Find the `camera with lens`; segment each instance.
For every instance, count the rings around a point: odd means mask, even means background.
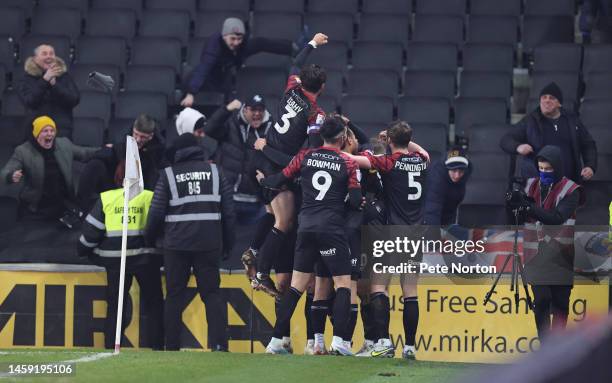
[[[525,220],[527,211],[530,204],[533,200],[532,198],[528,197],[524,190],[525,182],[524,178],[518,177],[514,177],[511,182],[510,189],[506,193],[505,198],[506,206],[509,212],[513,213],[519,221],[523,222]]]

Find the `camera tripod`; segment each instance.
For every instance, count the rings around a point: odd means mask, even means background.
[[[524,269],[518,252],[518,235],[519,231],[518,226],[518,221],[519,209],[513,209],[512,211],[515,223],[513,253],[507,255],[502,267],[499,271],[495,280],[489,291],[485,294],[484,305],[488,303],[497,286],[500,279],[510,260],[512,260],[510,291],[514,291],[515,305],[518,308],[519,300],[519,279],[520,279],[524,290],[528,307],[532,310],[534,309],[533,302],[530,295],[526,281]]]

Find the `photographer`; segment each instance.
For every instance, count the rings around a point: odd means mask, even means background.
[[[552,321],[552,328],[564,328],[567,322],[570,294],[573,286],[575,213],[580,201],[582,189],[578,184],[561,175],[561,152],[559,148],[551,145],[542,148],[536,157],[540,177],[528,179],[524,190],[526,194],[521,200],[519,210],[524,213],[525,223],[523,238],[524,260],[527,280],[531,284],[534,297],[534,311],[539,339],[543,339],[551,328],[550,314],[554,315]]]

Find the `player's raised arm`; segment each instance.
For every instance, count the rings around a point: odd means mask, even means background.
[[[319,47],[328,43],[328,36],[322,33],[316,33],[312,40],[297,54],[293,61],[292,66],[290,70],[290,76],[297,75],[300,71],[311,51]]]

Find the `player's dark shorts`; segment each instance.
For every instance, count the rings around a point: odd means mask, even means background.
[[[254,177],[256,185],[258,183],[256,179],[256,171],[259,170],[264,173],[265,176],[276,174],[282,171],[283,167],[275,163],[265,156],[262,151],[258,151],[249,165],[248,171],[251,176]],[[269,204],[280,192],[280,190],[274,190],[260,187],[258,192],[261,199],[265,204]],[[295,192],[295,187],[294,183],[289,183],[287,186],[288,189]]]
[[[296,229],[292,229],[287,235],[281,250],[280,252],[276,254],[275,260],[273,266],[275,273],[292,273],[294,264],[295,252],[295,247],[297,234]]]
[[[332,276],[351,275],[351,258],[347,240],[345,234],[322,232],[298,232],[296,244],[294,267],[295,270],[305,273],[313,273],[316,265],[318,271],[327,275]]]

